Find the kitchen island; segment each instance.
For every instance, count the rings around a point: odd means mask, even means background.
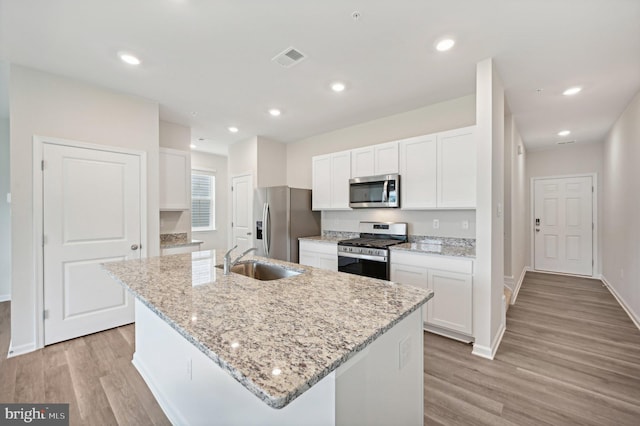
[[[262,281],[234,273],[226,276],[215,266],[222,263],[221,253],[205,251],[193,253],[105,264],[104,269],[136,296],[136,349],[133,361],[173,424],[324,424],[423,424],[423,373],[422,306],[434,295],[431,291],[377,280],[257,257],[251,259],[296,270],[300,275],[269,281]]]

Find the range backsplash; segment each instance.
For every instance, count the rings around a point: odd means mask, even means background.
[[[436,238],[441,239],[446,238],[475,240],[475,222],[476,214],[475,210],[445,210],[411,211],[396,209],[360,209],[349,211],[322,211],[322,224],[323,236],[327,230],[336,233],[357,234],[359,221],[402,222],[408,223],[408,234],[423,239]],[[433,226],[434,219],[440,221],[437,229]],[[468,229],[463,229],[463,222],[468,222]]]

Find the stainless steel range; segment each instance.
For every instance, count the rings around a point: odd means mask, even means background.
[[[389,263],[389,247],[393,245],[407,242],[407,223],[369,222],[360,222],[359,226],[360,238],[345,240],[338,242],[338,271],[387,280],[390,278]]]

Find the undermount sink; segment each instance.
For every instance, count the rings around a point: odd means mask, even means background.
[[[287,269],[277,265],[264,263],[256,261],[242,261],[231,267],[230,271],[239,274],[262,281],[267,281],[274,280],[296,276],[301,274],[301,271]],[[223,265],[216,265],[217,268],[223,269]]]

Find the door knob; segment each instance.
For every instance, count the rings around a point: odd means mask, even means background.
[[[540,232],[540,228],[536,228],[535,230],[536,232]]]
[[[250,236],[253,234],[251,232],[247,232],[247,235]]]
[[[132,244],[131,246],[131,250],[135,250],[134,251],[138,249],[139,248],[138,244]]]

